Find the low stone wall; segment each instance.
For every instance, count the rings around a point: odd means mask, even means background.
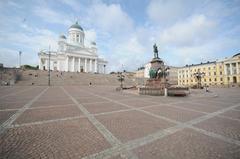
[[[138,88],[138,91],[140,95],[148,95],[159,96],[163,96],[164,94],[164,88],[156,88],[142,87],[143,88]]]
[[[171,88],[172,87],[168,88],[167,94],[169,95],[167,96],[185,96],[189,94],[189,88],[187,87],[182,87],[184,88],[178,87],[173,87]]]

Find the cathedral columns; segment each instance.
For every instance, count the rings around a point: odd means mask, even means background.
[[[95,59],[95,67],[94,65],[95,69],[94,67],[94,72],[97,73],[97,59]]]
[[[88,71],[92,72],[92,59],[90,59],[90,70]]]
[[[69,63],[69,58],[68,55],[65,63],[65,70],[67,73],[68,69]]]
[[[85,57],[85,64],[84,71],[87,72],[87,59]]]
[[[81,72],[81,58],[78,58],[78,72]]]
[[[75,57],[73,57],[72,62],[72,72],[75,72]]]
[[[40,57],[39,60],[39,70],[42,70],[42,61]]]

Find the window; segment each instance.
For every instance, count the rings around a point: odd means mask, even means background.
[[[212,68],[208,67],[208,71],[209,70]]]
[[[209,72],[209,76],[211,76],[211,72]]]
[[[216,82],[217,80],[215,77],[214,81]]]
[[[222,75],[222,71],[220,71],[220,75]]]
[[[206,82],[206,79],[204,79],[204,82]]]
[[[223,81],[223,78],[220,78],[221,81]]]
[[[211,82],[211,78],[210,77],[209,82]]]
[[[216,72],[214,72],[214,75],[216,75]]]

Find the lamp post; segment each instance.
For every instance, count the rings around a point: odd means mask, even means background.
[[[48,64],[48,86],[50,86],[50,44],[49,46],[49,51]]]
[[[200,72],[199,68],[198,70],[199,71],[193,74],[197,79],[198,82],[197,87],[200,88],[201,88],[201,80],[205,75],[205,73],[204,72]]]
[[[121,82],[123,82],[125,77],[122,73],[121,71],[118,76],[118,80],[120,81],[120,86],[121,90],[123,87],[123,83]]]
[[[21,70],[21,56],[22,52],[20,50],[19,52],[19,67]]]

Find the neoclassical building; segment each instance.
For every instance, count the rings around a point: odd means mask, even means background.
[[[214,86],[227,86],[233,85],[231,86],[239,85],[240,87],[240,53],[238,53],[234,55],[234,56],[220,60],[209,62],[204,63],[187,65],[178,69],[178,85],[188,86],[192,86],[197,84],[197,80],[195,76],[194,77],[194,73],[196,73],[199,71],[205,73],[201,82],[203,85]]]
[[[58,50],[56,51],[50,51],[50,70],[64,71],[77,72],[100,73],[105,73],[106,69],[107,61],[106,61],[98,56],[97,51],[96,43],[92,42],[90,47],[86,47],[84,44],[85,36],[83,28],[77,22],[71,26],[68,31],[68,36],[62,35],[59,37],[58,44]],[[46,52],[42,51],[38,53],[39,59],[39,69],[42,70],[48,70],[49,64],[49,52]]]

